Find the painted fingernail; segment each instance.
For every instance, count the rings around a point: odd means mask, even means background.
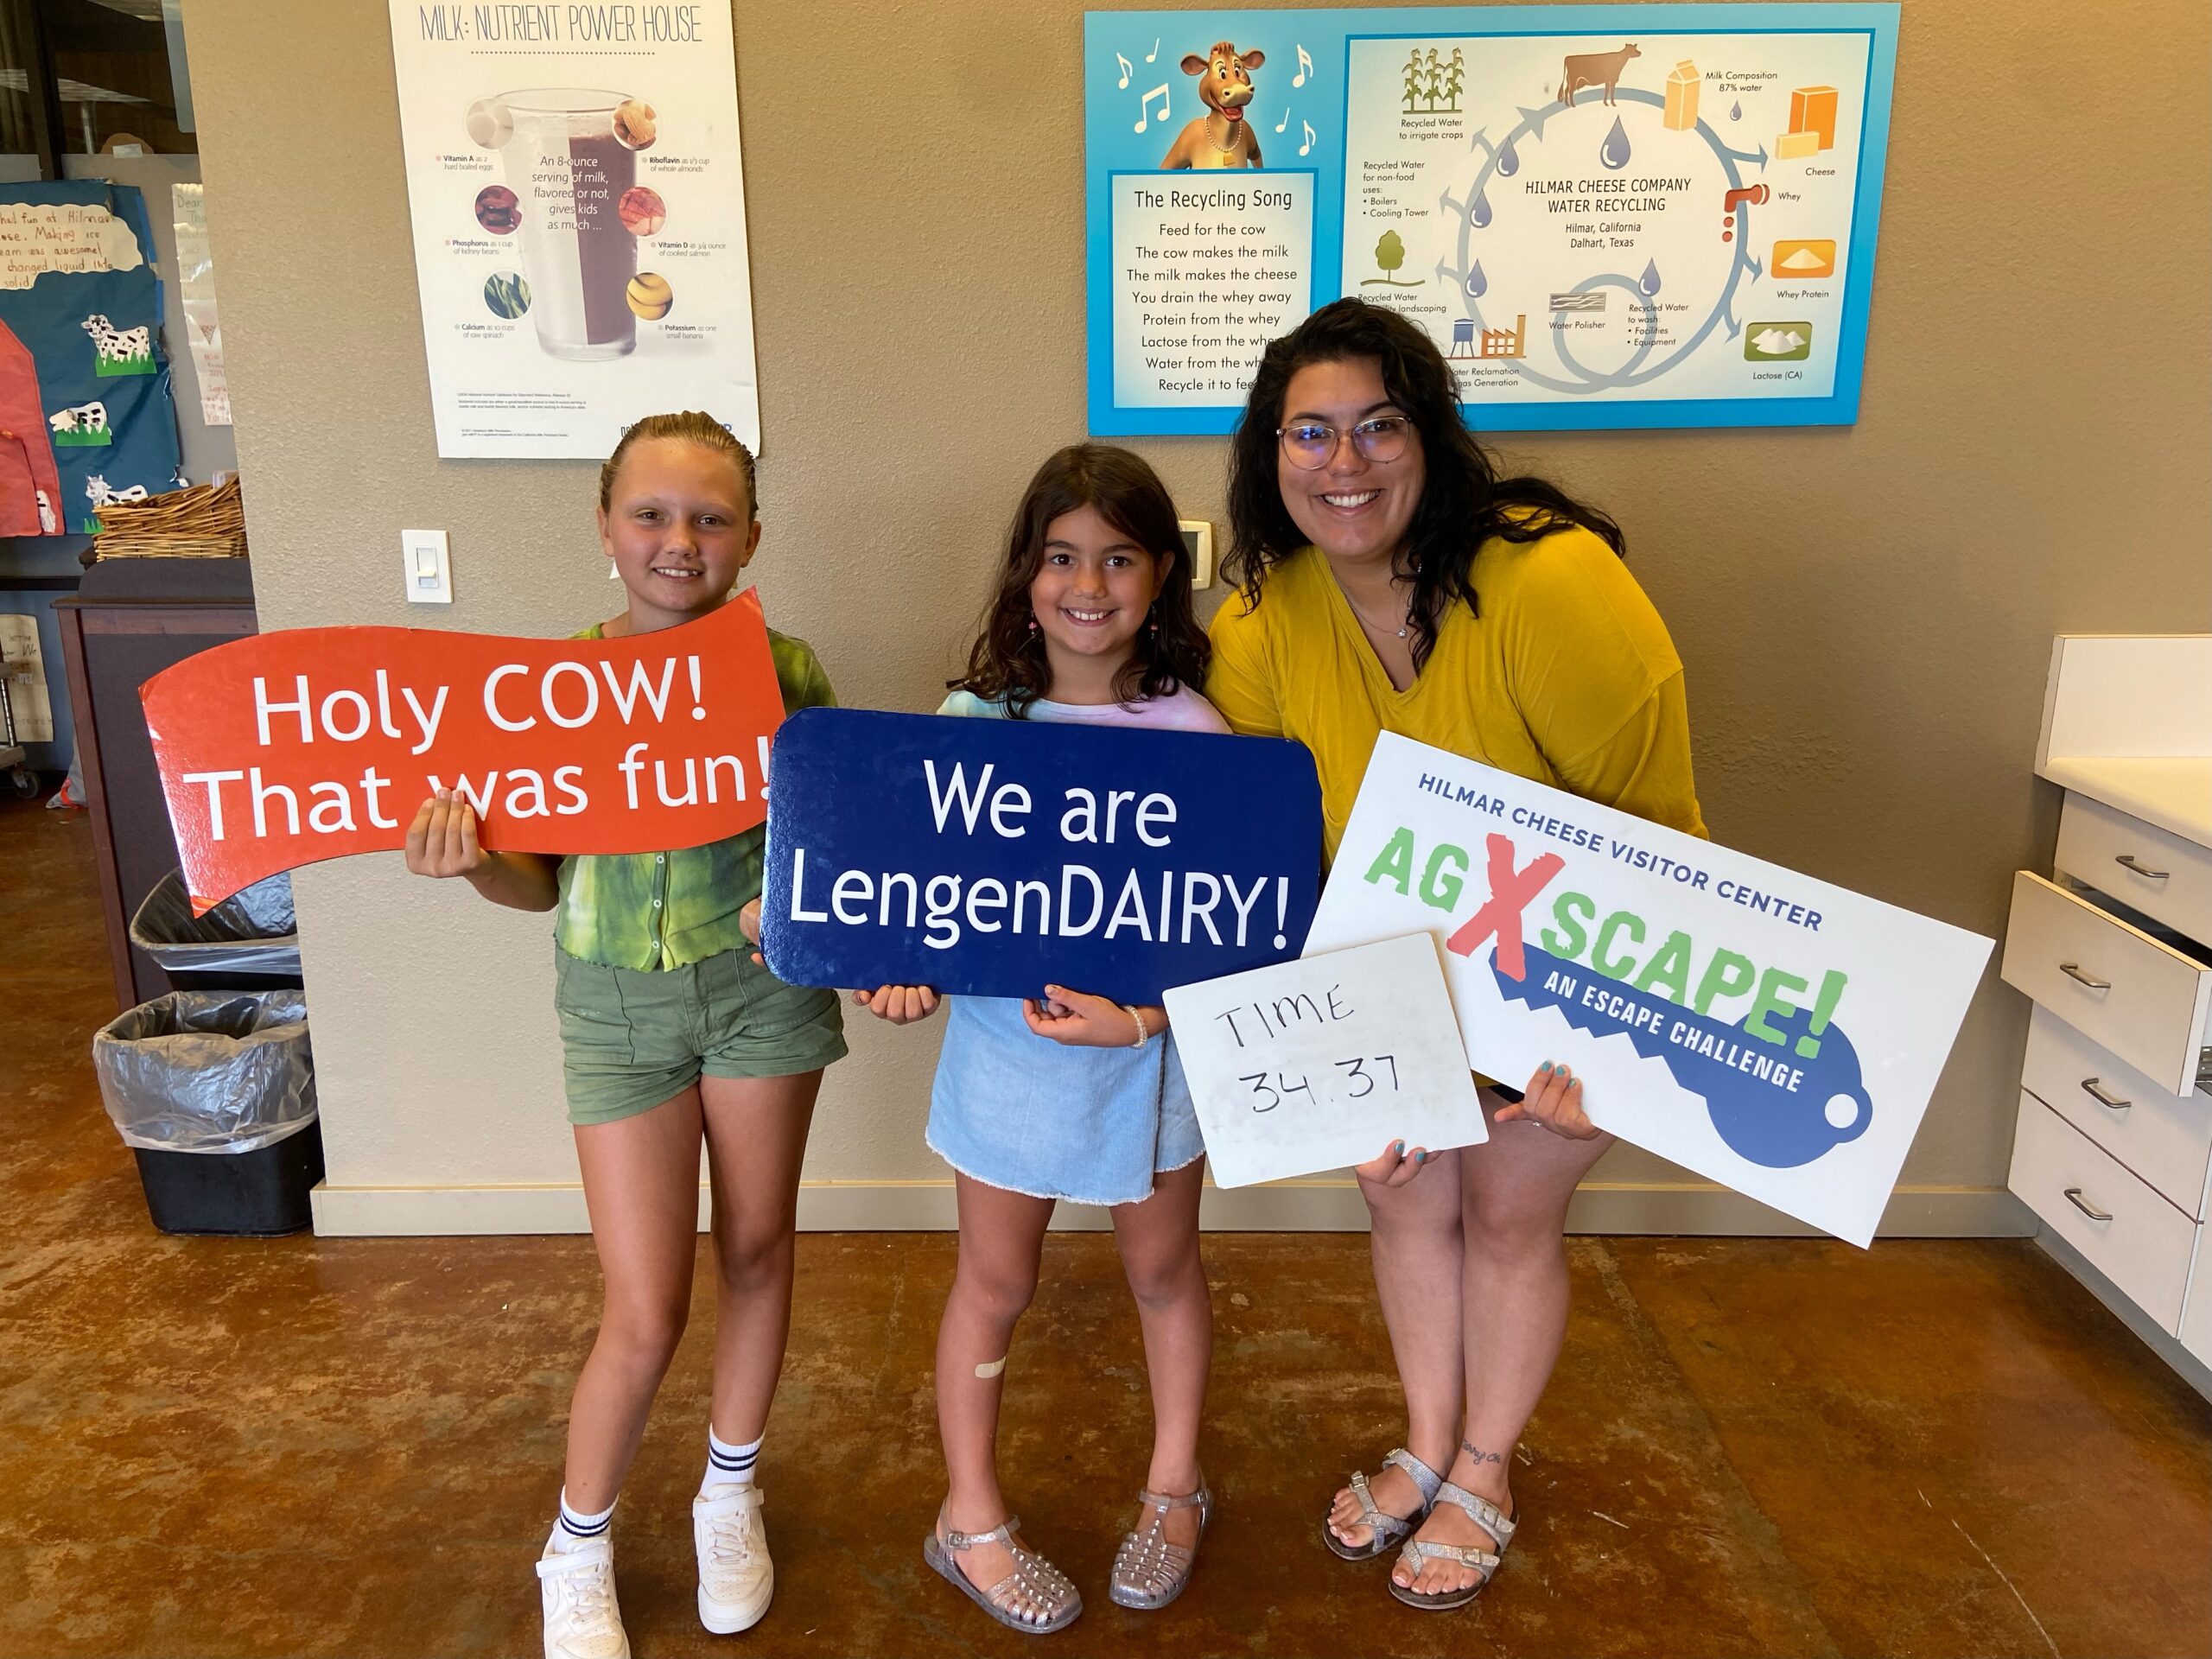
[[[1541,1072],[1548,1073],[1554,1071],[1554,1067],[1552,1062],[1545,1061],[1540,1067]]]
[[[1391,1150],[1394,1155],[1402,1156],[1406,1149],[1403,1141],[1394,1141]]]
[[[1557,1069],[1557,1075],[1563,1078],[1572,1078],[1571,1068],[1562,1064]]]
[[[1425,1151],[1418,1151],[1413,1154],[1414,1161],[1418,1164],[1425,1163],[1429,1154]]]

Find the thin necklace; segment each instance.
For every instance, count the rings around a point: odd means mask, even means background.
[[[1347,605],[1353,612],[1357,620],[1365,626],[1379,633],[1391,632],[1387,626],[1376,623],[1363,612],[1349,594],[1339,587]],[[1395,636],[1401,639],[1408,639],[1410,623],[1409,607],[1407,625],[1397,627],[1395,631]]]
[[[1233,124],[1235,130],[1229,144],[1224,145],[1214,137],[1211,124],[1212,116],[1209,114],[1205,124],[1206,136],[1218,153],[1226,156],[1238,154],[1244,134],[1244,124],[1241,120]]]

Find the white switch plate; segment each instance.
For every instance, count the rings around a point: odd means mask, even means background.
[[[1210,521],[1179,520],[1179,524],[1192,565],[1192,586],[1201,590],[1212,585],[1215,575],[1213,527]]]
[[[441,530],[402,530],[405,593],[409,602],[448,604],[454,601],[447,532]]]

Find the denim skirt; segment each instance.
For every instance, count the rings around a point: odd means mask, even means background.
[[[1037,1036],[1027,1027],[1020,999],[949,998],[948,1024],[935,1078],[926,1144],[957,1171],[995,1187],[1032,1196],[1103,1206],[1140,1202],[1151,1196],[1154,1173],[1183,1167],[1205,1153],[1198,1124],[1170,1032],[1139,1048],[1069,1047]]]

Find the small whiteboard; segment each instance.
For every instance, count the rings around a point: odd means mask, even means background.
[[[1416,933],[1169,989],[1164,997],[1217,1185],[1231,1187],[1325,1171],[1371,1160],[1391,1142],[1439,1150],[1484,1141],[1488,1133],[1432,936]]]

